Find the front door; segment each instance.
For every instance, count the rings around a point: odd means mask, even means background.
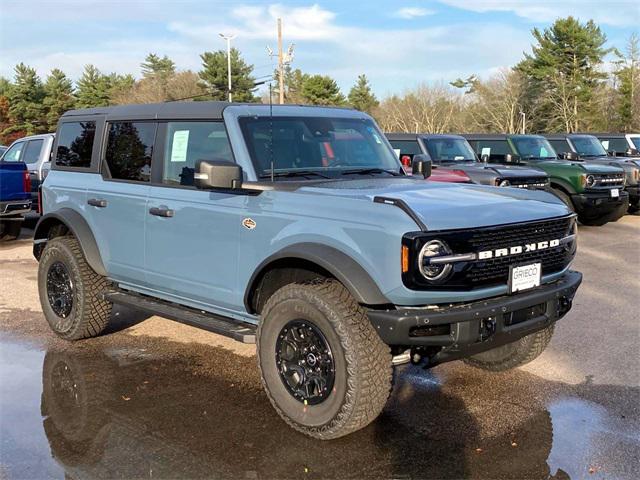
[[[225,128],[223,122],[201,121],[177,121],[162,124],[160,137],[164,140],[157,147],[162,149],[162,175],[150,189],[146,219],[146,272],[149,285],[169,299],[188,305],[205,308],[209,306],[231,311],[241,311],[242,301],[237,285],[238,238],[246,197],[232,192],[218,192],[197,190],[193,185],[195,161],[202,159],[234,162]]]

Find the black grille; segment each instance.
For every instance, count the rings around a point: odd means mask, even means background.
[[[471,287],[495,283],[507,283],[510,265],[537,263],[542,263],[542,274],[545,275],[558,272],[565,268],[572,258],[572,252],[567,246],[561,245],[557,247],[533,251],[511,256],[495,258],[471,263],[464,274]],[[568,235],[573,221],[569,218],[517,225],[478,231],[469,241],[472,251],[494,250],[514,246],[523,246],[527,244],[563,238]]]
[[[609,187],[613,188],[620,187],[624,186],[624,174],[595,174],[596,184],[597,187]]]
[[[548,181],[546,177],[530,177],[528,178],[518,178],[510,180],[511,186],[521,188],[543,188],[548,185]]]

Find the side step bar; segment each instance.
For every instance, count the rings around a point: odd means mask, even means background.
[[[120,291],[113,291],[102,294],[105,300],[156,315],[231,338],[244,343],[251,344],[255,343],[256,326],[219,315],[201,311],[138,294]]]

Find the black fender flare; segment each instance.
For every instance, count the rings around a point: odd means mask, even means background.
[[[244,302],[247,311],[251,311],[250,300],[257,282],[273,263],[283,259],[298,259],[313,263],[321,267],[332,275],[345,286],[358,302],[365,305],[386,305],[391,303],[380,290],[376,283],[362,266],[352,258],[338,249],[326,245],[311,243],[298,243],[286,247],[271,255],[261,262],[252,275],[245,289]]]
[[[551,177],[550,180],[550,185],[553,190],[555,186],[556,185],[560,187],[566,191],[569,195],[573,195],[577,193],[575,189],[570,183],[556,177]]]
[[[100,275],[108,276],[105,268],[93,233],[87,222],[83,216],[75,210],[68,208],[63,208],[56,211],[42,216],[35,227],[33,253],[35,258],[39,259],[45,244],[49,239],[49,232],[52,227],[61,224],[68,228],[68,229],[78,241],[87,262],[94,271]]]

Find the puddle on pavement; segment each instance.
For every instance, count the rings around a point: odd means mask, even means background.
[[[196,344],[181,344],[162,339],[142,339],[120,334],[75,344],[54,343],[45,352],[3,335],[0,345],[0,476],[11,478],[333,478],[637,478],[639,445],[637,411],[629,412],[627,400],[639,397],[637,388],[597,386],[587,383],[574,387],[555,384],[548,396],[538,394],[548,383],[522,371],[502,375],[488,386],[488,375],[463,366],[429,371],[406,365],[396,370],[395,387],[386,410],[374,424],[355,434],[329,443],[309,439],[291,430],[278,418],[261,389],[255,367],[255,359],[238,356],[224,349]]]

